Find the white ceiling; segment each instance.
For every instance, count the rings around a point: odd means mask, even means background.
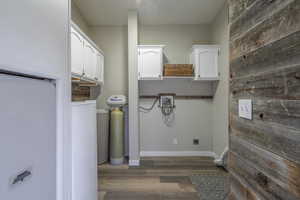
[[[137,9],[139,12],[139,20],[141,24],[146,25],[182,24],[204,24],[211,23],[226,0],[74,0],[88,24],[92,26],[105,25],[127,25],[127,13],[128,9]]]

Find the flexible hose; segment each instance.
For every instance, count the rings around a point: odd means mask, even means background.
[[[150,108],[146,108],[142,106],[139,106],[140,111],[144,112],[144,111],[148,112],[152,111],[154,107],[158,101],[158,99],[157,97]]]

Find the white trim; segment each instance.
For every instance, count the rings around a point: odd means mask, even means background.
[[[161,49],[165,48],[166,45],[138,45],[137,44],[138,48],[163,48]]]
[[[198,50],[199,48],[201,49],[205,48],[203,49],[220,49],[220,45],[193,45],[192,48],[192,50]]]
[[[78,106],[91,104],[95,104],[96,102],[96,100],[87,100],[85,101],[72,102],[71,105],[73,106]]]
[[[218,157],[216,153],[216,159],[215,157],[214,163],[217,165],[222,165],[223,163],[223,159],[226,153],[229,149],[227,146],[225,149],[219,157]]]
[[[140,160],[129,160],[129,166],[140,166]]]
[[[138,14],[137,10],[129,10],[128,13],[128,81],[128,97],[129,101],[128,102],[129,124],[129,157],[131,164],[129,164],[134,166],[139,164],[140,140],[139,120],[139,111],[138,107],[139,105],[138,72],[138,50],[137,46],[138,42]]]
[[[211,157],[216,158],[216,154],[214,152],[208,151],[142,151],[141,153],[140,151],[140,156],[143,157],[160,157],[166,156],[170,157],[183,156],[188,156],[186,157],[192,156],[196,156]]]

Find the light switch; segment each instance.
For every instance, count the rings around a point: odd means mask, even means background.
[[[239,117],[247,119],[252,120],[252,100],[250,99],[240,99],[239,102]]]

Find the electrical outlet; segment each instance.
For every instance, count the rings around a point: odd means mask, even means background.
[[[178,145],[178,141],[177,138],[174,138],[173,140],[173,144],[176,145]]]
[[[194,145],[199,145],[199,139],[194,139],[193,142]]]

